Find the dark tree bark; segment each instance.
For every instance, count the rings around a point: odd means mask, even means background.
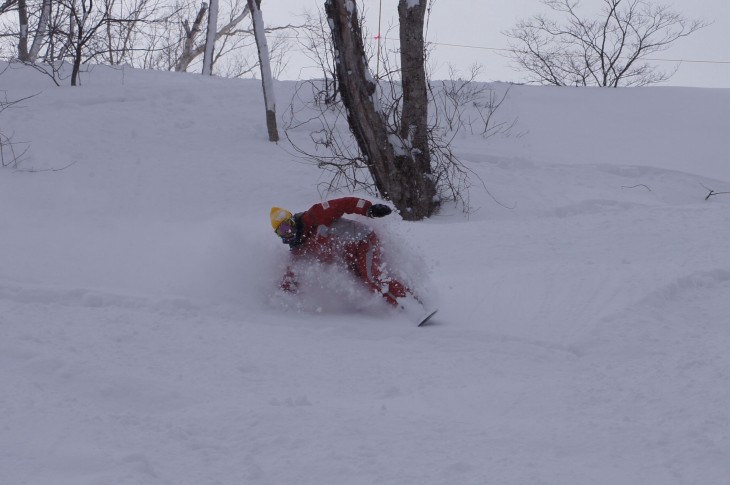
[[[326,0],[325,9],[331,28],[337,59],[337,74],[341,96],[348,113],[348,123],[380,194],[392,202],[405,220],[420,220],[433,214],[437,208],[436,185],[428,165],[428,143],[419,147],[414,143],[420,122],[427,115],[426,104],[420,104],[419,80],[408,86],[410,93],[404,113],[407,119],[399,133],[390,133],[382,115],[375,107],[376,86],[367,66],[357,8],[354,0]],[[416,63],[417,57],[408,52],[410,66]],[[417,69],[411,67],[412,71],[403,73],[403,78],[409,78]],[[421,13],[420,31],[423,26]],[[402,133],[406,133],[406,137],[398,137]],[[412,128],[414,137],[409,136]]]
[[[182,53],[175,67],[175,72],[184,72],[195,57],[194,52],[193,54],[194,48],[195,38],[201,30],[201,26],[208,8],[208,4],[203,1],[191,28],[186,20],[183,25],[186,35]]]
[[[20,31],[18,47],[18,59],[24,62],[28,61],[29,57],[28,46],[28,16],[26,0],[18,0],[18,5],[19,23]]]
[[[419,171],[430,174],[430,154],[428,142],[428,96],[425,69],[425,50],[423,28],[426,9],[425,0],[409,7],[414,2],[406,0],[400,0],[398,5],[401,54],[401,69],[403,100],[403,106],[400,131],[401,138],[409,143],[413,150],[413,157]]]

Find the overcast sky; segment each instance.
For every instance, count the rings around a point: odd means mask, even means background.
[[[432,57],[433,79],[445,78],[449,63],[465,74],[475,62],[484,68],[480,81],[524,81],[524,74],[510,69],[510,61],[493,49],[507,48],[507,38],[501,33],[513,27],[520,18],[525,18],[537,13],[550,11],[538,0],[436,0],[431,14],[427,40],[438,43]],[[657,62],[660,67],[670,69],[679,66],[678,72],[664,85],[730,88],[730,0],[672,0],[653,3],[668,5],[688,18],[702,18],[715,23],[679,41],[670,48],[651,57],[666,59],[681,59],[689,61],[713,61],[725,63],[671,62]],[[324,0],[263,0],[262,11],[267,25],[278,25],[296,22],[302,11],[308,8],[313,11],[324,4]],[[388,25],[397,26],[397,0],[382,0],[381,31],[386,36]],[[378,15],[380,0],[359,0],[358,7],[366,6],[367,29],[374,34],[378,29]],[[312,77],[317,75],[317,70],[307,69],[308,61],[296,60],[282,78]],[[602,5],[602,0],[581,0],[586,9]],[[397,39],[397,27],[388,36]],[[442,44],[455,44],[480,48],[447,46]]]

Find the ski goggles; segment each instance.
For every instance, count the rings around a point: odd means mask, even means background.
[[[295,226],[293,220],[289,219],[281,222],[275,231],[278,236],[282,238],[288,238],[293,237],[296,231]]]

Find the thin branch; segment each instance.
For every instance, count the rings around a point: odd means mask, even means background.
[[[706,196],[704,200],[708,200],[711,196],[717,195],[730,194],[730,192],[725,191],[723,192],[717,192],[703,184],[699,184],[701,185],[707,190],[709,191],[708,195]]]
[[[638,187],[642,187],[651,192],[652,191],[650,187],[644,184],[636,184],[638,185],[630,186],[621,186],[621,188],[629,189],[633,189]]]
[[[42,172],[55,172],[62,171],[68,168],[77,163],[77,161],[74,161],[63,167],[59,168],[39,169],[19,169],[13,170],[14,173],[17,172],[35,173]]]

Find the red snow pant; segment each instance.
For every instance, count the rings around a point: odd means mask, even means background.
[[[376,293],[381,293],[390,304],[397,305],[397,298],[405,297],[408,290],[402,283],[384,274],[378,237],[374,232],[370,232],[365,238],[358,241],[349,242],[345,248],[345,260],[348,265],[359,278]]]

